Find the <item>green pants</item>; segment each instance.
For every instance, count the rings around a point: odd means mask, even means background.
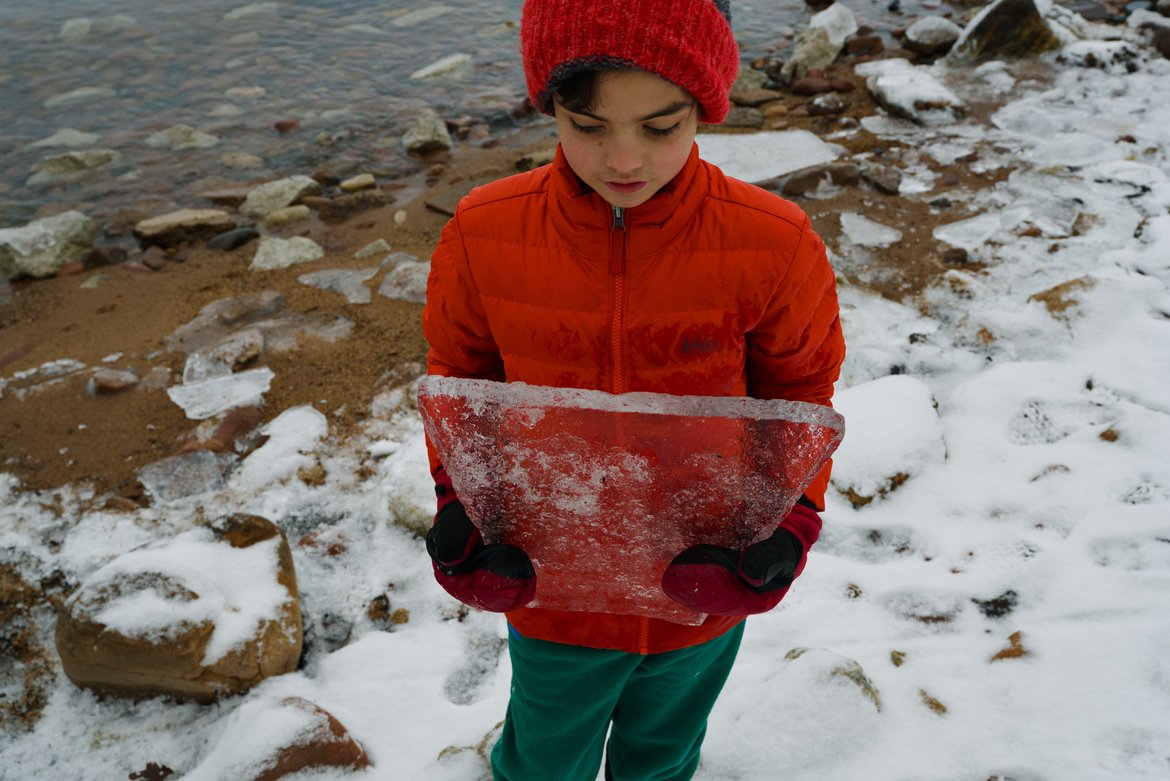
[[[608,769],[615,781],[683,781],[691,779],[697,767],[709,713],[723,687],[738,651],[744,627],[742,622],[727,633],[702,645],[646,656],[619,651],[581,647],[522,637],[513,630],[508,637],[512,666],[511,696],[502,733],[491,754],[495,781],[595,781],[605,749]],[[605,735],[612,722],[608,743]]]

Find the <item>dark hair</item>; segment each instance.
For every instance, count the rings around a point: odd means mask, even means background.
[[[559,82],[554,89],[553,93],[565,108],[575,113],[590,112],[595,108],[600,84],[605,75],[624,69],[598,69],[580,70]],[[686,93],[688,97],[698,105],[694,98],[690,93]]]
[[[583,111],[590,111],[595,107],[599,85],[603,74],[602,70],[593,69],[579,71],[561,81],[553,91],[565,108],[576,113]]]

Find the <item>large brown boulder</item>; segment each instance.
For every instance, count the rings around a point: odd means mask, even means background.
[[[964,31],[947,56],[948,62],[958,65],[976,64],[996,59],[1018,59],[1030,57],[1062,47],[1061,41],[1052,30],[1033,0],[999,0],[979,15]]]
[[[194,770],[184,777],[190,781],[277,781],[307,769],[328,768],[359,770],[371,764],[364,749],[332,714],[312,702],[299,697],[289,697],[278,701],[261,700],[245,703],[230,716],[230,723],[221,740]]]
[[[251,515],[233,515],[166,541],[147,545],[118,557],[90,576],[67,602],[57,624],[56,645],[65,673],[75,684],[106,694],[138,698],[163,695],[206,703],[247,690],[265,678],[294,670],[302,648],[302,624],[291,552],[283,532],[270,521]]]

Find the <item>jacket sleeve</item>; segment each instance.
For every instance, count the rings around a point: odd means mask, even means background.
[[[423,332],[428,345],[427,374],[432,375],[503,381],[505,377],[502,359],[469,264],[457,214],[444,228],[432,257],[427,286],[426,302],[422,316]],[[428,438],[427,446],[432,474],[438,480],[441,467],[436,453]]]
[[[749,395],[756,398],[802,401],[831,406],[834,382],[838,379],[845,352],[834,273],[828,261],[824,245],[805,215],[798,240],[783,275],[770,297],[761,318],[747,335],[747,375]],[[818,510],[823,509],[831,466],[830,462],[813,480],[804,494]]]

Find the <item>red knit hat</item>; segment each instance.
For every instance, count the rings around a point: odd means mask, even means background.
[[[656,74],[689,92],[699,102],[702,122],[720,123],[729,110],[728,93],[739,72],[739,51],[730,27],[729,0],[525,0],[521,17],[521,46],[530,99],[542,113],[553,114],[553,93],[566,78],[588,70],[640,69]]]

